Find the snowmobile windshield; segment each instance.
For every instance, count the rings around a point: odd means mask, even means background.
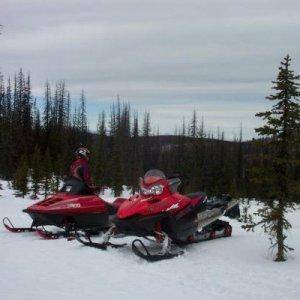
[[[141,193],[144,195],[158,195],[162,194],[164,187],[162,184],[158,184],[159,181],[166,178],[165,174],[161,171],[156,169],[152,169],[154,170],[149,170],[144,176],[142,181],[141,182]]]
[[[149,185],[153,184],[158,181],[162,179],[166,179],[166,178],[165,174],[161,171],[157,169],[153,169],[148,171],[147,171],[145,175],[144,176],[143,180],[145,185]]]
[[[147,171],[144,176],[144,180],[145,179],[148,177],[157,177],[161,179],[166,179],[166,177],[164,173],[160,170],[156,169],[152,169],[152,170]]]

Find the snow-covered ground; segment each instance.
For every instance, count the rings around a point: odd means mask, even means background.
[[[16,234],[8,232],[0,225],[0,299],[57,299],[196,299],[300,299],[300,209],[289,216],[293,226],[289,236],[289,245],[296,248],[286,263],[276,263],[272,261],[272,254],[268,250],[269,244],[267,238],[260,232],[248,233],[240,228],[240,223],[232,220],[233,230],[233,237],[214,240],[188,246],[183,256],[166,261],[151,263],[142,260],[134,255],[128,247],[103,251],[82,246],[76,241],[69,242],[63,239],[55,240],[44,240],[33,233],[22,233]],[[18,225],[24,226],[30,224],[30,218],[20,211],[35,201],[26,199],[16,198],[8,188],[6,183],[0,181],[4,189],[0,191],[0,218],[8,216]],[[104,199],[113,199],[107,192]]]

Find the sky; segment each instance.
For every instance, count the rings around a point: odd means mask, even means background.
[[[99,112],[103,110],[109,111],[110,105],[118,98],[131,103],[131,107],[141,115],[146,111],[150,112],[153,126],[159,127],[160,134],[172,134],[176,125],[182,124],[183,117],[187,124],[195,109],[200,119],[204,120],[206,131],[216,132],[218,127],[225,132],[225,138],[230,139],[239,134],[241,123],[245,140],[255,137],[254,128],[261,124],[255,113],[269,108],[271,104],[264,97],[271,93],[272,82],[276,77],[280,61],[288,52],[292,58],[292,66],[297,75],[300,71],[300,0],[247,0],[146,0],[0,0],[0,24],[4,25],[0,39],[0,72],[6,76],[12,75],[20,68],[31,73],[34,97],[42,98],[43,88],[46,79],[53,85],[63,78],[74,99],[78,99],[82,88],[86,92],[89,124],[91,129],[95,129]]]

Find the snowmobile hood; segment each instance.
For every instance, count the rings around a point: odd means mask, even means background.
[[[25,209],[24,212],[29,213],[59,214],[72,215],[76,214],[91,213],[103,213],[107,212],[107,206],[105,201],[95,195],[81,196],[64,193],[58,193]]]
[[[120,205],[117,215],[118,218],[121,219],[129,218],[137,215],[148,216],[162,213],[164,212],[172,214],[175,214],[186,206],[191,203],[191,199],[177,193],[172,194],[166,197],[162,197],[150,196],[146,197],[142,195],[136,195],[131,197]]]

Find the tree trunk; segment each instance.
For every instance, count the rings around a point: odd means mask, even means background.
[[[277,246],[277,252],[275,261],[281,262],[286,260],[284,254],[284,243],[283,224],[283,201],[281,198],[279,201],[279,211],[277,224],[276,228]]]

